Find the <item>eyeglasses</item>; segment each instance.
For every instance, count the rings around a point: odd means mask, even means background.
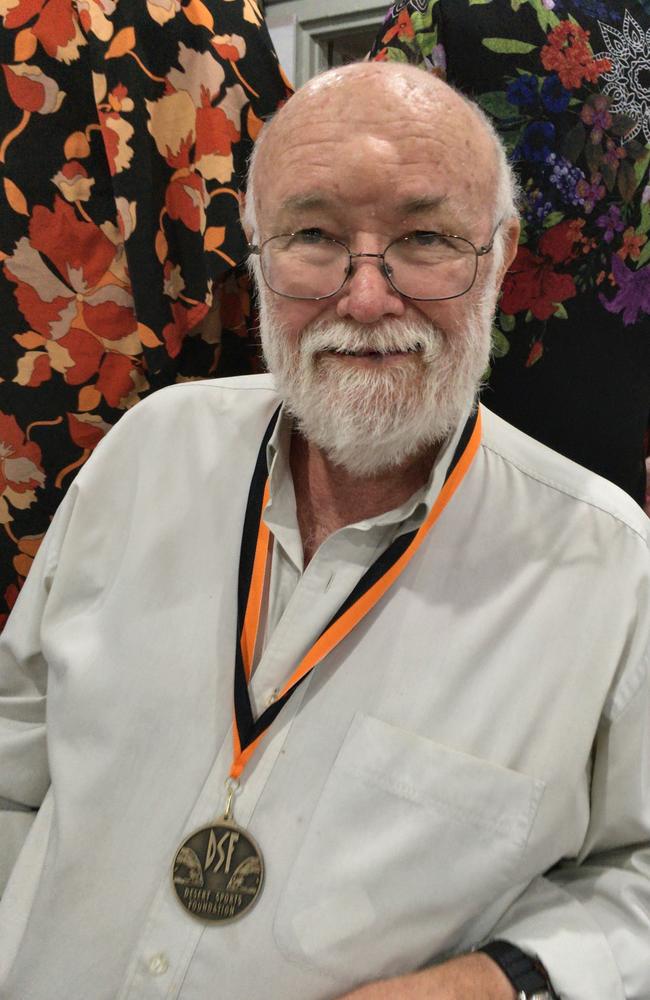
[[[325,236],[315,228],[270,237],[260,245],[248,245],[249,253],[259,256],[262,275],[267,286],[278,295],[294,299],[318,300],[334,296],[341,290],[352,273],[353,261],[362,257],[380,260],[383,273],[394,290],[405,297],[416,301],[432,301],[456,298],[466,294],[475,282],[479,258],[492,250],[496,233],[503,220],[499,220],[487,244],[477,247],[466,238],[456,235],[427,231],[411,233],[393,240],[382,253],[355,253],[341,241]]]

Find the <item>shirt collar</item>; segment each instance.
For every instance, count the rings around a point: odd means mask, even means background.
[[[444,484],[446,472],[454,453],[468,417],[477,404],[474,400],[465,409],[457,427],[441,446],[433,463],[427,482],[400,506],[376,516],[359,521],[349,527],[362,531],[368,531],[374,528],[392,525],[399,526],[398,534],[418,528],[427,517]],[[268,509],[270,516],[268,522],[288,527],[296,525],[296,505],[289,460],[293,421],[283,403],[277,423],[267,445],[267,467],[269,471],[270,502]]]

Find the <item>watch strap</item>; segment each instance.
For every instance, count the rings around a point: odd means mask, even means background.
[[[544,968],[540,962],[526,953],[510,942],[502,940],[493,940],[477,948],[476,951],[483,952],[497,963],[518,993],[518,1000],[533,1000],[537,996],[542,1000],[553,1000],[556,996]]]

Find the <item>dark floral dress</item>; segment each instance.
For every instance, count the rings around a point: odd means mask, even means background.
[[[238,197],[252,144],[263,122],[289,95],[257,0],[0,0],[0,407],[0,625],[12,605],[54,511],[80,466],[124,411],[154,389],[178,380],[250,371],[258,364],[247,277],[235,268],[246,249],[238,218]]]
[[[515,165],[523,189],[522,234],[518,254],[505,280],[495,327],[495,360],[484,399],[488,406],[536,438],[616,482],[644,504],[644,441],[650,406],[650,6],[637,0],[407,0],[400,0],[389,9],[371,57],[418,64],[442,76],[474,98],[492,118]]]

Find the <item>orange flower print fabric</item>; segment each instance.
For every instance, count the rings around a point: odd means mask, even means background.
[[[238,221],[238,199],[252,145],[262,123],[291,95],[291,87],[281,71],[257,0],[0,0],[0,628],[5,620],[53,514],[78,469],[121,414],[153,390],[178,380],[251,372],[259,367],[248,277],[239,264],[245,255],[245,240]]]

